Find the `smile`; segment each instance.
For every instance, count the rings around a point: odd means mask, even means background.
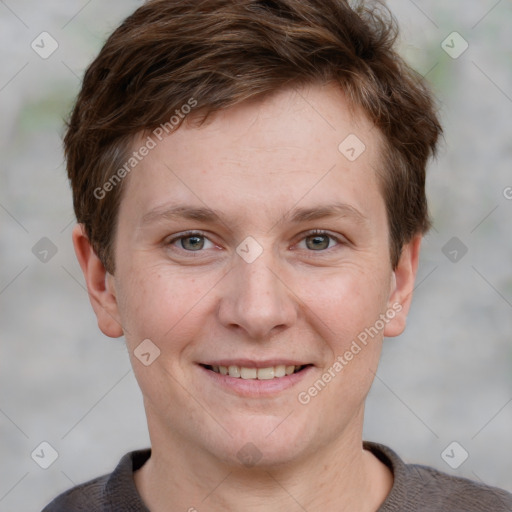
[[[282,378],[299,372],[309,365],[302,365],[298,366],[294,365],[283,365],[271,366],[263,368],[249,367],[233,365],[227,366],[222,366],[202,365],[207,369],[219,374],[226,376],[248,380],[269,380]]]

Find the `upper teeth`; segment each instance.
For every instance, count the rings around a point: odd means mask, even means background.
[[[232,377],[246,379],[250,379],[267,380],[282,377],[292,374],[303,366],[296,366],[292,365],[288,366],[282,365],[264,368],[258,368],[242,367],[233,365],[228,367],[224,366],[211,366],[211,369],[215,372]]]

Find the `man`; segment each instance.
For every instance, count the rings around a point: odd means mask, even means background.
[[[508,493],[420,466],[405,465],[390,448],[362,441],[364,403],[376,371],[384,336],[397,336],[403,331],[412,296],[422,236],[429,227],[425,189],[425,168],[436,147],[441,129],[429,91],[393,50],[396,28],[385,8],[353,7],[343,0],[211,0],[192,2],[157,0],[145,3],[114,32],[88,70],[66,133],[65,146],[77,220],[72,237],[101,331],[110,337],[124,336],[144,399],[152,449],[127,454],[113,473],[69,490],[46,508],[46,512],[82,510],[123,511],[280,510],[388,512],[393,511],[512,511],[512,497]]]

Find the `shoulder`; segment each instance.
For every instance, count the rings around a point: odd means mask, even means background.
[[[112,512],[122,510],[128,512],[143,512],[147,511],[136,489],[133,477],[133,473],[147,461],[150,455],[150,450],[141,450],[128,453],[121,459],[115,470],[111,473],[94,479],[88,482],[76,486],[60,495],[41,511],[44,512]]]
[[[106,475],[77,486],[63,493],[46,506],[42,512],[79,512],[83,511],[98,512],[104,510],[104,506],[105,487],[110,475]]]
[[[392,470],[394,477],[394,482],[391,492],[378,512],[392,512],[402,510],[428,512],[439,512],[443,511],[458,512],[512,512],[512,494],[500,489],[475,482],[465,478],[456,477],[426,466],[415,464],[405,464],[396,453],[387,447],[374,443],[365,443],[365,448],[369,450]]]
[[[409,487],[408,491],[411,499],[419,503],[429,503],[433,506],[432,510],[449,510],[453,512],[512,512],[512,495],[506,491],[479,483],[465,478],[455,477],[429,467],[417,465],[407,465]]]

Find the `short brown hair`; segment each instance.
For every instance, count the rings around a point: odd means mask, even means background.
[[[352,7],[344,0],[152,0],[140,7],[115,30],[86,72],[64,139],[68,173],[72,187],[75,212],[97,254],[109,272],[115,271],[112,249],[123,185],[109,187],[109,194],[99,199],[94,191],[110,180],[126,161],[136,136],[148,132],[169,121],[170,116],[193,98],[199,103],[194,115],[204,119],[214,112],[248,100],[263,97],[285,87],[333,81],[340,86],[353,106],[360,108],[382,133],[385,143],[381,168],[377,170],[387,210],[390,233],[390,260],[395,268],[402,248],[415,234],[426,232],[430,225],[425,194],[425,169],[430,156],[435,155],[438,138],[442,130],[436,115],[433,97],[419,75],[412,70],[396,52],[397,23],[382,2],[358,3]]]

